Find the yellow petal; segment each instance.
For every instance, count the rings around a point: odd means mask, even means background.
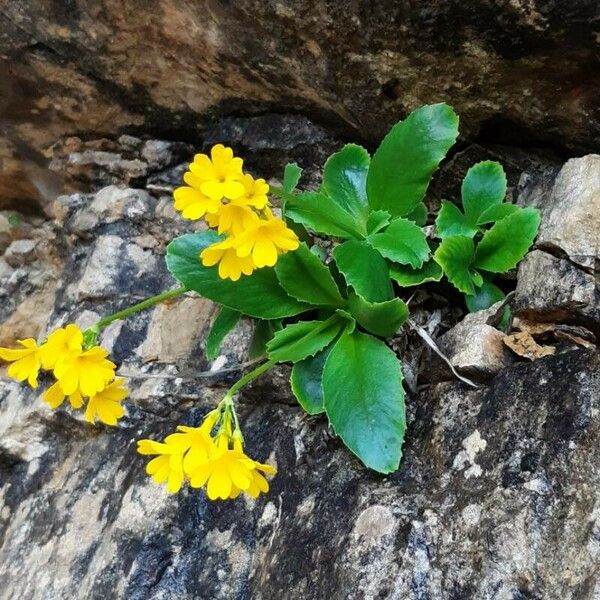
[[[278,256],[277,250],[273,242],[267,239],[262,239],[257,241],[252,252],[252,259],[257,268],[261,268],[267,266],[271,267],[276,264]]]
[[[53,409],[55,409],[62,404],[65,398],[65,395],[60,386],[60,382],[56,382],[45,391],[43,395],[43,400]]]
[[[227,473],[221,468],[216,468],[212,473],[208,480],[207,491],[208,498],[212,500],[221,499],[227,499],[231,490],[231,481],[229,478]]]

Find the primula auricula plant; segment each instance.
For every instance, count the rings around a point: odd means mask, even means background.
[[[39,369],[51,371],[56,381],[44,392],[44,400],[55,409],[67,397],[73,409],[85,408],[85,419],[114,425],[124,413],[121,403],[127,392],[106,352],[95,344],[100,330],[111,322],[192,290],[222,306],[206,341],[207,358],[214,359],[222,341],[242,315],[256,319],[257,340],[262,340],[263,363],[236,382],[198,427],[180,426],[163,440],[139,440],[138,453],[153,457],[147,464],[147,474],[175,493],[187,482],[192,488],[205,488],[210,500],[234,498],[244,492],[253,498],[270,489],[266,476],[274,475],[276,470],[247,456],[234,401],[241,388],[279,363],[292,363],[291,388],[301,406],[311,415],[325,413],[336,434],[367,467],[384,474],[399,468],[406,425],[401,361],[383,341],[397,333],[409,317],[405,289],[445,278],[463,294],[469,311],[480,310],[503,298],[503,293],[492,281],[494,275],[514,268],[532,245],[539,226],[539,211],[506,203],[506,178],[500,163],[486,161],[473,165],[463,178],[460,209],[454,202],[444,201],[435,221],[436,238],[423,230],[428,214],[423,200],[432,175],[458,136],[458,117],[447,104],[420,107],[392,128],[372,157],[359,145],[348,144],[326,160],[319,190],[296,192],[302,170],[295,164],[286,165],[281,189],[244,173],[242,159],[220,144],[213,147],[210,156],[197,154],[184,176],[184,185],[174,191],[174,205],[184,219],[205,221],[209,230],[177,237],[167,248],[167,267],[181,286],[105,318],[84,333],[72,323],[49,334],[40,346],[33,339],[21,340],[19,349],[0,349],[0,358],[11,362],[7,374],[36,388]],[[280,198],[280,212],[275,215],[268,194]],[[330,239],[330,253],[314,240]]]

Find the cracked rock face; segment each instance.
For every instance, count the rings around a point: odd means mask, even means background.
[[[594,150],[600,118],[597,95],[600,80],[596,63],[598,3],[594,0],[480,0],[355,2],[350,0],[289,3],[278,1],[239,0],[232,2],[165,0],[148,5],[134,0],[104,0],[101,5],[88,0],[66,3],[62,0],[0,1],[0,65],[2,132],[0,155],[3,159],[0,192],[12,201],[45,196],[57,183],[41,172],[45,149],[62,135],[111,136],[143,130],[162,136],[167,131],[184,139],[195,139],[199,128],[217,116],[239,113],[260,114],[268,111],[313,115],[355,138],[377,142],[394,122],[422,104],[443,101],[453,104],[461,117],[466,139],[498,137],[509,143],[556,142],[574,150]],[[109,152],[100,168],[111,170],[115,166],[115,156]],[[75,156],[73,167],[90,164],[89,154]]]
[[[218,401],[247,359],[252,327],[244,319],[226,339],[220,355],[212,364],[204,356],[204,340],[216,309],[210,302],[191,294],[105,328],[101,340],[128,379],[127,415],[116,428],[91,427],[70,409],[49,410],[36,393],[4,378],[0,383],[0,575],[6,583],[0,598],[55,599],[69,598],[178,599],[385,598],[417,600],[454,598],[591,600],[600,596],[600,453],[600,359],[595,349],[564,352],[530,363],[502,359],[482,374],[487,383],[474,390],[449,377],[439,383],[422,384],[429,362],[415,369],[413,387],[407,395],[408,431],[401,470],[385,478],[368,471],[332,435],[324,418],[307,418],[289,394],[289,368],[279,368],[244,391],[240,399],[240,414],[249,453],[278,466],[270,493],[258,499],[211,504],[202,492],[186,489],[172,497],[145,476],[145,460],[135,453],[135,441],[143,437],[160,438],[180,423],[194,425]],[[0,272],[0,343],[9,344],[18,325],[35,337],[70,320],[86,326],[105,314],[175,285],[163,263],[166,242],[197,225],[182,221],[173,210],[169,192],[179,173],[169,142],[122,140],[115,152],[124,157],[134,145],[152,167],[134,188],[114,184],[114,174],[93,165],[86,174],[101,173],[95,193],[76,193],[56,199],[54,223],[29,216],[6,230],[8,249],[19,239],[34,243],[18,245],[26,258]],[[588,325],[599,302],[587,293],[588,272],[541,249],[532,252],[518,274],[517,286],[526,289],[546,273],[545,289],[516,296],[532,319],[548,319],[545,303],[560,301],[567,277],[549,277],[554,260],[576,271],[565,311],[572,315],[583,297],[590,308],[579,316]],[[321,158],[310,149],[312,136],[333,145],[336,138],[318,128],[303,132],[277,152],[277,140],[255,138],[252,118],[221,126],[253,149],[256,173],[271,177],[287,159],[301,160],[314,183]],[[438,317],[424,326],[433,337],[442,324],[457,353],[474,348],[468,367],[481,368],[482,332],[501,342],[487,314],[472,315],[457,324],[454,312],[437,310]],[[536,198],[546,203],[554,187],[545,181]],[[396,351],[409,355],[416,341],[408,336]]]
[[[550,171],[538,175],[533,179],[525,173],[521,180],[521,191],[517,201],[523,205],[535,205],[541,210],[542,218],[535,251],[531,252],[520,265],[515,301],[517,312],[525,316],[533,314],[548,320],[578,321],[588,323],[592,329],[600,330],[600,289],[598,285],[600,258],[600,155],[590,155],[569,160],[556,176]]]

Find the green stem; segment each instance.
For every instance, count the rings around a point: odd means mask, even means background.
[[[269,360],[259,366],[242,377],[230,387],[225,396],[224,401],[230,399],[240,390],[245,386],[273,367],[277,362],[274,360]]]
[[[123,319],[142,310],[149,308],[157,304],[182,295],[189,290],[184,285],[182,287],[159,294],[106,317],[97,322],[94,326],[89,329],[98,332],[105,327],[114,321]]]

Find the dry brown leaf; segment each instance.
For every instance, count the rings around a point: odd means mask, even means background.
[[[505,345],[518,355],[533,361],[546,356],[553,355],[557,349],[551,346],[539,345],[528,331],[522,331],[505,336],[503,340]]]

